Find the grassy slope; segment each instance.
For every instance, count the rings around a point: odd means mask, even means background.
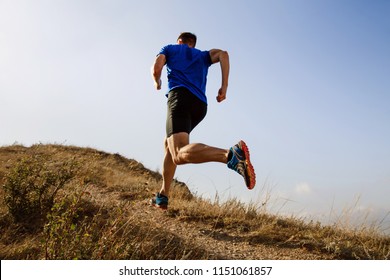
[[[72,163],[74,173],[72,177],[56,195],[52,207],[42,212],[39,217],[30,217],[16,221],[10,213],[4,199],[0,199],[0,259],[261,259],[390,259],[390,238],[368,229],[341,230],[335,227],[323,226],[318,223],[306,223],[299,219],[279,217],[259,210],[256,205],[245,205],[235,200],[224,203],[206,201],[191,194],[185,184],[175,181],[169,211],[163,212],[148,206],[147,201],[161,185],[161,175],[145,168],[139,163],[116,154],[110,154],[89,148],[54,145],[36,145],[29,148],[15,145],[0,148],[0,186],[6,184],[10,175],[22,158],[34,158],[42,163],[46,171],[54,175],[58,167],[65,163]],[[0,197],[4,198],[7,194],[4,188],[0,188]]]

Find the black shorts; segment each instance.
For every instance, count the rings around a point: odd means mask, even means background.
[[[167,111],[166,130],[167,137],[169,137],[173,134],[181,132],[185,132],[189,134],[204,118],[207,112],[207,104],[202,101],[188,90],[189,89],[183,87],[179,87],[171,90],[168,95],[167,107]]]

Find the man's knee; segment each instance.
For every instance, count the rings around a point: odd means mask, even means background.
[[[167,151],[171,156],[172,160],[175,165],[181,165],[185,163],[182,156],[180,152],[180,149],[177,148],[173,149],[168,148]]]
[[[175,134],[170,137],[166,139],[166,146],[169,150],[170,153],[172,157],[172,161],[177,165],[180,165],[188,163],[186,155],[182,148],[189,144],[189,135],[186,133],[177,133],[179,134]]]
[[[178,165],[182,165],[188,163],[185,159],[180,153],[180,152],[174,155],[172,155],[172,159],[175,164]]]
[[[180,150],[176,147],[171,147],[170,148],[168,139],[165,139],[164,144],[165,153],[170,155],[172,160],[172,161],[175,165],[179,165],[183,164],[183,160],[181,159],[180,154],[179,156]]]

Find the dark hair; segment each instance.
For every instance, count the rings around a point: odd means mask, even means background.
[[[185,32],[181,33],[177,39],[177,40],[181,39],[184,44],[191,44],[195,47],[197,39],[196,35],[192,33],[188,32]]]

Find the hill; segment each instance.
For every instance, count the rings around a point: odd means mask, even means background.
[[[334,226],[324,226],[318,223],[306,223],[300,219],[279,217],[259,210],[255,205],[245,205],[234,199],[223,203],[208,201],[192,195],[185,184],[175,180],[168,212],[148,206],[148,201],[160,187],[162,178],[160,174],[147,169],[140,163],[117,154],[110,154],[89,148],[57,145],[36,145],[29,147],[14,145],[0,148],[0,259],[275,259],[310,259],[390,259],[390,238],[369,229],[341,230]]]

